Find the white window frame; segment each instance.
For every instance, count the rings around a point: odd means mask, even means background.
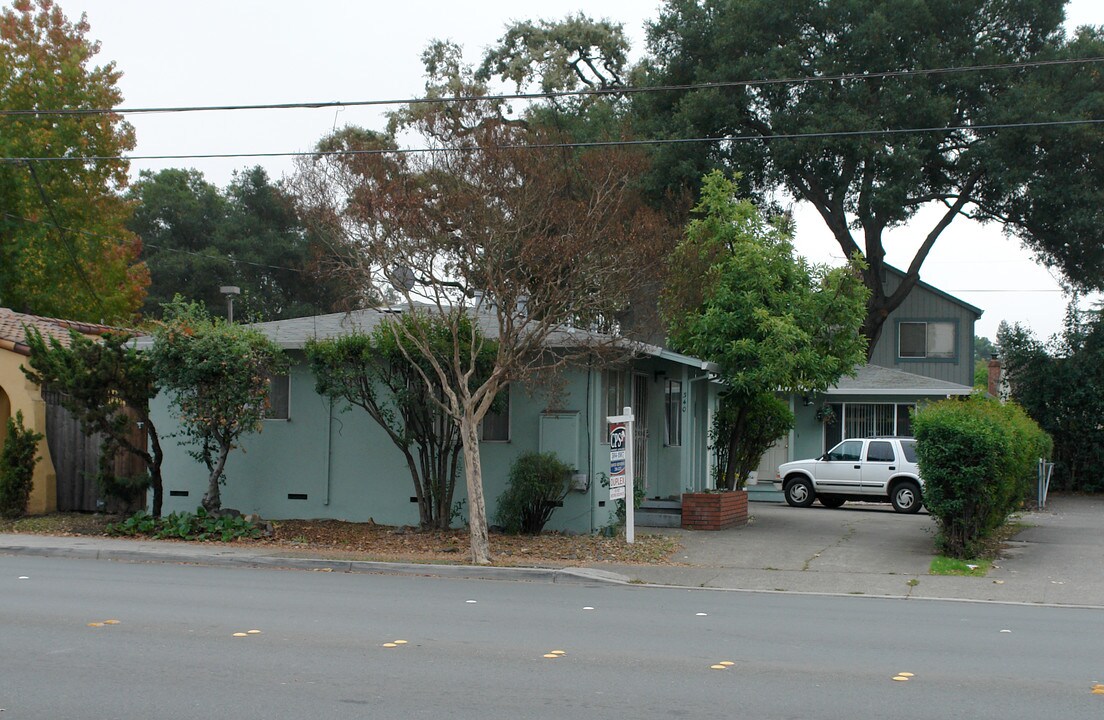
[[[944,361],[957,361],[958,329],[958,323],[953,320],[900,320],[897,325],[897,359],[905,361],[923,361],[927,360]],[[915,326],[924,326],[924,350],[922,355],[916,354],[903,355],[902,343],[904,334],[903,330],[906,325]],[[949,330],[950,346],[948,350],[938,350],[933,347],[939,340],[943,333]]]
[[[263,421],[270,421],[287,422],[291,416],[291,392],[290,369],[287,373],[275,374],[269,373],[267,376],[268,392],[268,396]],[[283,416],[273,414],[275,409],[272,403],[274,385],[282,381],[286,386],[286,392],[284,395],[286,399]]]
[[[665,428],[664,444],[668,447],[681,447],[682,443],[683,407],[683,384],[681,380],[667,379],[664,386],[664,408]],[[677,403],[672,403],[672,390],[677,385]]]

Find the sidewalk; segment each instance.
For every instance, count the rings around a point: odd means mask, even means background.
[[[676,535],[684,547],[675,566],[598,566],[560,569],[484,567],[371,562],[288,556],[284,549],[105,538],[0,534],[0,555],[25,555],[144,562],[169,562],[244,567],[277,567],[320,571],[400,574],[543,582],[625,582],[732,590],[803,592],[909,598],[930,598],[1104,607],[1104,497],[1054,497],[1044,511],[1025,514],[1019,521],[1026,528],[1012,539],[1005,554],[985,578],[928,576],[935,522],[927,515],[899,515],[886,506],[849,504],[838,510],[757,503],[752,505],[750,526],[716,533],[650,528],[638,530]]]

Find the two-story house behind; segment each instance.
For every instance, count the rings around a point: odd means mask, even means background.
[[[793,397],[791,402],[795,415],[795,428],[765,455],[756,475],[765,480],[773,479],[778,465],[789,460],[817,456],[845,438],[878,435],[911,435],[909,412],[917,403],[971,393],[974,367],[973,344],[975,323],[983,311],[928,284],[919,282],[900,306],[889,315],[868,364],[857,368],[854,377],[845,377],[826,392]],[[887,293],[894,292],[905,273],[888,266],[882,280]],[[753,499],[781,501],[783,497],[766,486],[750,486]]]

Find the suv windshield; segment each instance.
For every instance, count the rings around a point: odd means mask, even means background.
[[[907,461],[911,463],[916,463],[917,461],[915,446],[915,440],[902,440],[901,445],[903,453]]]

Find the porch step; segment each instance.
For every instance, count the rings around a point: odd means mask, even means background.
[[[634,514],[634,525],[642,527],[681,527],[681,501],[644,500]]]
[[[763,502],[782,503],[786,501],[781,490],[776,490],[772,483],[762,483],[764,484],[748,485],[746,487],[749,502]]]

